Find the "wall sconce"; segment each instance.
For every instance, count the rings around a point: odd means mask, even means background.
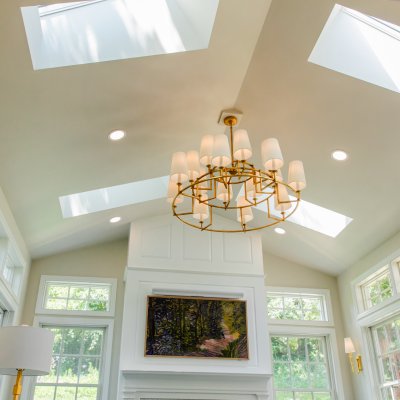
[[[356,353],[355,348],[351,338],[347,337],[348,338],[344,338],[345,353],[348,354],[349,359],[351,367],[353,373],[355,372],[354,365],[353,357],[353,353]],[[356,357],[357,373],[361,373],[363,369],[362,360],[361,355],[357,355]]]

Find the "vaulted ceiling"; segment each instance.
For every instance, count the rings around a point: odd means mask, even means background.
[[[58,196],[167,175],[173,151],[198,149],[202,134],[224,130],[217,123],[221,109],[236,108],[245,113],[240,125],[248,130],[255,153],[254,161],[259,162],[258,148],[264,138],[274,136],[279,139],[286,159],[303,159],[309,183],[303,198],[312,202],[354,218],[353,222],[335,239],[290,223],[286,223],[287,235],[279,236],[268,230],[261,232],[265,251],[336,275],[400,230],[400,170],[398,163],[400,112],[400,95],[396,93],[309,63],[308,58],[335,3],[329,0],[254,0],[221,0],[208,50],[33,71],[20,10],[20,6],[36,4],[33,0],[8,1],[4,2],[0,16],[1,78],[0,103],[0,183],[33,258],[128,235],[128,224],[135,219],[170,212],[164,199],[119,208],[117,214],[123,218],[119,224],[110,225],[108,221],[116,209],[63,220],[58,201]],[[400,2],[393,0],[345,0],[341,4],[400,25]],[[126,129],[127,137],[121,142],[111,144],[106,135],[115,128]],[[336,147],[349,151],[350,159],[343,163],[334,162],[329,155]]]

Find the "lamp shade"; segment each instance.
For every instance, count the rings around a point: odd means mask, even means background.
[[[49,374],[50,369],[54,337],[52,332],[46,329],[27,326],[13,326],[9,327],[0,328],[0,374],[7,375],[17,375],[18,369],[23,369],[24,376],[36,376]]]
[[[298,160],[294,160],[289,163],[288,183],[295,191],[299,191],[303,190],[306,186],[306,182],[303,164],[302,161]]]
[[[284,212],[291,208],[292,204],[291,205],[289,195],[285,185],[277,183],[276,187],[277,191],[274,197],[275,203],[275,209],[281,212]]]
[[[350,337],[346,337],[345,339],[344,337],[344,341],[345,353],[350,354],[348,353],[353,353],[355,352],[355,348],[351,338]]]
[[[186,153],[184,152],[175,152],[173,155],[171,165],[171,173],[170,180],[177,183],[182,183],[188,180],[188,175],[187,160]]]
[[[233,152],[235,160],[243,161],[249,159],[252,155],[252,151],[250,142],[247,131],[243,129],[239,129],[234,132],[233,141]]]
[[[228,189],[228,185],[225,186],[225,184],[221,182],[218,182],[217,185],[216,197],[221,201],[225,203],[228,203],[232,198],[232,194],[233,196],[232,190]]]
[[[197,151],[194,150],[192,151],[187,152],[187,164],[189,179],[191,181],[195,181],[200,175],[200,171],[199,154]]]
[[[206,203],[202,202],[200,202],[196,199],[194,200],[193,211],[193,218],[199,221],[199,222],[203,222],[209,218],[209,207]],[[202,199],[202,201],[207,200],[207,196],[203,194]]]
[[[167,201],[167,202],[172,203],[175,197],[178,193],[178,186],[176,182],[172,182],[171,179],[168,184]],[[180,195],[176,200],[175,204],[179,204],[183,202],[183,199]]]
[[[211,166],[212,160],[213,151],[214,143],[214,136],[212,135],[204,135],[201,141],[200,152],[200,163],[205,166]]]
[[[262,142],[262,161],[266,170],[277,170],[282,167],[284,163],[281,151],[278,140],[275,138],[268,138]]]
[[[222,134],[215,135],[214,144],[212,162],[213,165],[217,167],[224,167],[230,164],[231,160],[229,143],[227,135]]]
[[[244,196],[242,196],[237,198],[237,207],[244,207],[242,208],[238,208],[237,211],[237,221],[243,224],[241,225],[246,224],[252,220],[254,219],[252,209],[249,202],[246,200]]]

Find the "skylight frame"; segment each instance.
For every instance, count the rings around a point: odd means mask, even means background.
[[[387,21],[382,20],[376,17],[370,16],[349,8],[347,7],[341,6],[341,10],[352,17],[372,27],[373,28],[378,30],[399,41],[400,41],[400,27]]]
[[[60,13],[71,10],[92,5],[96,3],[108,1],[110,0],[88,0],[86,1],[79,1],[68,3],[53,4],[49,5],[41,6],[38,7],[39,15],[40,17],[44,17],[50,15]],[[45,10],[48,9],[47,11]]]

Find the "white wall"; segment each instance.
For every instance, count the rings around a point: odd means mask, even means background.
[[[56,255],[34,260],[32,263],[28,286],[22,318],[22,323],[32,325],[34,316],[37,297],[41,275],[82,276],[93,277],[103,277],[116,278],[118,281],[114,326],[113,345],[111,365],[110,388],[109,399],[117,399],[117,389],[119,358],[119,353],[121,334],[123,303],[124,285],[123,280],[127,257],[128,243],[126,239],[118,241],[112,242],[89,247]]]
[[[343,339],[345,335],[342,319],[342,315],[341,304],[336,277],[327,274],[305,266],[291,262],[268,253],[264,253],[264,260],[265,282],[266,286],[311,288],[322,289],[330,289],[333,312],[333,316],[335,327],[342,374],[343,387],[345,395],[345,400],[365,400],[361,397],[354,397],[353,392],[351,378],[351,372],[346,358],[344,352]]]
[[[376,266],[382,265],[399,255],[400,243],[400,233],[399,233],[374,250],[356,263],[352,267],[345,271],[339,276],[338,281],[339,291],[342,304],[343,319],[345,330],[345,336],[350,336],[353,340],[357,349],[366,361],[365,357],[367,350],[363,342],[362,335],[362,331],[359,326],[356,319],[357,313],[357,307],[352,292],[352,282],[365,272]],[[371,376],[371,369],[368,363],[364,363],[364,371],[359,375],[352,375],[354,392],[356,400],[377,400],[374,394]]]

